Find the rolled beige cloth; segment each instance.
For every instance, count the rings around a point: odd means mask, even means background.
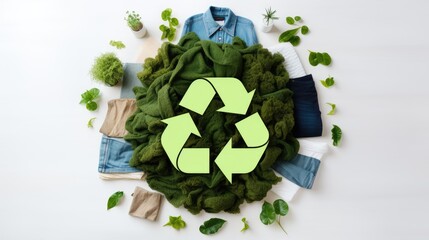
[[[125,128],[125,124],[127,119],[135,112],[136,108],[136,99],[113,99],[108,102],[108,110],[104,121],[99,131],[109,137],[118,137],[122,138],[128,133]]]
[[[142,188],[137,186],[133,194],[133,199],[132,203],[130,207],[129,214],[132,216],[147,219],[153,221],[155,221],[158,215],[163,196],[159,193],[154,192],[150,192]]]

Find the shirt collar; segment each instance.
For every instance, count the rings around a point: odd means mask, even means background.
[[[228,8],[223,8],[210,6],[209,8],[203,15],[204,22],[207,34],[210,38],[215,32],[222,28],[225,32],[233,37],[235,34],[235,29],[237,20],[237,16]],[[225,17],[224,24],[225,25],[221,26],[214,20],[214,16],[219,17]]]

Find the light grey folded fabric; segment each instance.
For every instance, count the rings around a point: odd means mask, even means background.
[[[133,200],[129,212],[130,215],[136,217],[147,219],[153,221],[155,221],[158,215],[160,207],[163,197],[160,193],[152,192],[146,190],[142,188],[137,186],[133,194]]]

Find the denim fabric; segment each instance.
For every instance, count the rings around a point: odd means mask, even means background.
[[[103,135],[102,137],[100,149],[99,165],[98,170],[101,173],[122,173],[141,172],[141,170],[135,168],[129,167],[129,160],[131,159],[133,152],[131,145],[124,140],[120,138],[111,138]]]
[[[323,128],[322,126],[321,113],[319,107],[317,93],[313,79],[311,74],[303,77],[298,78],[290,79],[288,86],[293,92],[294,110],[295,125],[293,131],[294,137],[312,137],[321,136]]]
[[[215,7],[211,6],[205,13],[198,14],[191,17],[186,20],[182,32],[182,36],[189,32],[195,32],[201,40],[210,40],[219,43],[232,43],[233,38],[236,36],[241,38],[245,42],[247,46],[250,46],[258,43],[258,41],[253,23],[249,19],[237,16],[228,8]],[[224,19],[224,23],[223,26],[216,22],[217,19]]]
[[[299,186],[304,188],[311,189],[317,173],[320,164],[320,160],[307,156],[301,154],[297,154],[291,161],[278,161],[273,165],[273,169],[286,178]]]

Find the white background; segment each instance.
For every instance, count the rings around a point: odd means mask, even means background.
[[[349,1],[339,0],[203,1],[138,1],[134,0],[114,1],[0,0],[0,127],[0,239],[234,239],[390,239],[428,239],[429,185],[427,174],[429,167],[429,101],[427,72],[429,65],[428,2],[423,0],[361,0]],[[104,181],[97,178],[98,151],[101,135],[98,131],[107,110],[107,101],[119,97],[120,87],[107,88],[91,80],[88,73],[95,57],[105,51],[115,51],[124,62],[142,62],[147,56],[154,56],[161,43],[158,27],[162,22],[160,16],[162,10],[170,6],[182,24],[188,16],[205,11],[210,5],[229,7],[238,15],[251,19],[255,24],[260,42],[266,46],[275,44],[280,33],[288,27],[284,21],[285,16],[301,15],[311,31],[296,49],[308,72],[313,74],[317,85],[324,123],[324,135],[314,141],[330,142],[330,129],[332,124],[338,124],[344,131],[342,145],[337,148],[331,146],[322,163],[313,190],[300,192],[290,204],[290,214],[281,221],[289,233],[287,238],[277,225],[265,226],[258,221],[261,203],[243,204],[240,215],[202,213],[195,216],[164,201],[158,221],[152,222],[128,216],[128,211],[134,186],[148,187],[138,181]],[[134,10],[140,13],[149,33],[145,39],[135,39],[123,20],[126,10]],[[94,113],[88,112],[79,102],[81,93],[92,87],[99,87],[102,93],[99,110]],[[220,217],[229,221],[217,235],[206,237],[198,232],[199,225],[211,217]],[[276,23],[277,30],[267,34],[260,31],[262,14],[269,5],[276,10],[280,19]],[[307,61],[308,49],[329,52],[333,59],[332,67],[310,66]],[[161,225],[167,222],[169,215],[182,215],[189,226],[179,232]],[[116,190],[124,190],[126,197],[119,207],[106,211],[106,200]],[[332,75],[338,83],[331,89],[324,89],[318,81]],[[122,40],[128,47],[123,50],[116,50],[109,46],[109,40]],[[335,116],[326,116],[329,107],[324,102],[337,103],[338,111]],[[248,219],[251,229],[240,234],[242,216]],[[94,129],[88,129],[85,122],[92,117],[97,117]],[[266,200],[273,201],[278,197],[271,193]]]

